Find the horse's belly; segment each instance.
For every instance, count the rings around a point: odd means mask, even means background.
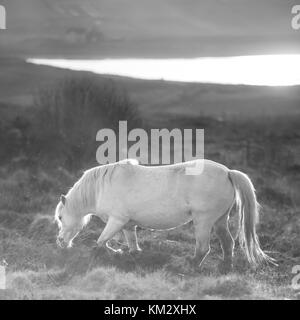
[[[154,229],[159,229],[161,230],[174,228],[186,223],[191,220],[191,214],[186,210],[169,210],[165,211],[161,209],[156,211],[153,207],[152,210],[143,210],[136,214],[134,218],[137,224],[143,227]]]

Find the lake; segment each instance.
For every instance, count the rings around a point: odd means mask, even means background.
[[[300,85],[300,54],[295,54],[291,55],[261,55],[245,56],[223,57],[207,57],[183,59],[113,59],[91,60],[55,59],[44,59],[36,58],[28,59],[27,62],[30,63],[80,71],[88,71],[100,74],[123,76],[141,79],[154,80],[161,80],[185,82],[211,83],[241,85],[285,86]]]

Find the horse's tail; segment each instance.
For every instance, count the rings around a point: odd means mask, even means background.
[[[241,246],[245,253],[250,264],[254,265],[258,265],[264,262],[274,263],[274,259],[265,254],[262,249],[261,249],[256,231],[256,224],[258,223],[259,215],[259,208],[260,206],[256,198],[255,189],[249,177],[245,174],[239,171],[235,170],[229,170],[229,178],[231,181],[235,190],[235,197],[238,209],[240,220],[240,227],[239,238]]]

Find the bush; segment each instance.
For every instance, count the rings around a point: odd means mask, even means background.
[[[136,107],[130,100],[127,94],[111,81],[99,82],[93,77],[84,77],[82,78],[72,78],[63,80],[45,89],[40,90],[36,96],[35,102],[36,116],[36,128],[35,132],[36,142],[41,153],[49,155],[55,153],[56,157],[63,154],[68,166],[80,165],[84,162],[94,160],[96,149],[96,132],[102,128],[109,128],[114,129],[118,128],[118,122],[122,120],[127,120],[129,128],[137,127],[141,127],[141,121]]]

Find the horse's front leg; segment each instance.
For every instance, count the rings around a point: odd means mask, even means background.
[[[115,251],[114,249],[109,246],[108,241],[112,239],[119,231],[121,231],[128,221],[129,220],[114,218],[116,217],[109,217],[108,221],[100,236],[97,241],[97,246],[100,247],[104,245],[102,244],[106,244],[106,247],[111,250]]]
[[[96,258],[99,254],[99,249],[103,248],[104,243],[108,249],[113,251],[114,252],[121,252],[118,250],[116,250],[109,246],[108,241],[114,237],[114,235],[120,231],[128,221],[124,219],[124,220],[119,219],[114,217],[109,217],[108,221],[100,236],[97,241],[97,245],[93,250],[92,255],[90,259],[89,268],[93,265]]]

